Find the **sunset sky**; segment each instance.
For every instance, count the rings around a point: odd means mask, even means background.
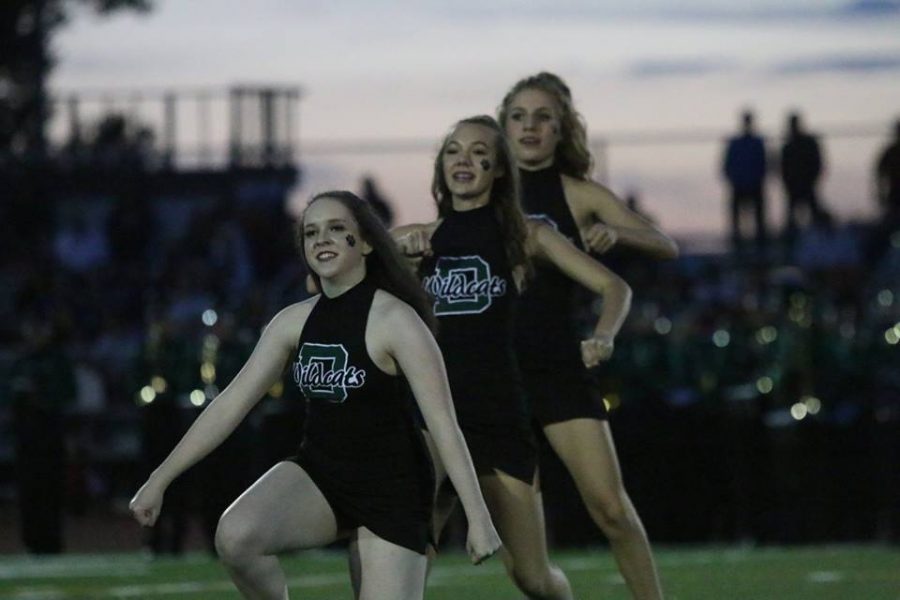
[[[149,15],[120,15],[106,20],[79,13],[54,41],[58,63],[51,81],[54,91],[222,87],[237,83],[298,84],[303,90],[298,137],[305,177],[297,198],[328,187],[356,188],[361,174],[374,172],[384,192],[396,203],[401,221],[430,219],[434,213],[428,193],[433,147],[454,121],[473,114],[494,112],[506,89],[520,77],[542,70],[553,70],[568,81],[593,139],[610,142],[600,175],[619,195],[633,191],[664,228],[678,234],[722,232],[724,224],[723,189],[718,174],[722,138],[736,127],[738,112],[745,106],[756,109],[760,126],[775,150],[788,110],[801,109],[811,129],[823,134],[828,170],[823,193],[826,203],[843,219],[872,215],[871,166],[900,112],[900,1],[756,1],[624,2],[576,0],[422,2],[263,0],[162,0]],[[408,152],[325,153],[322,144],[357,140],[416,141]],[[783,206],[780,189],[773,184],[770,196],[772,220],[780,220]],[[697,136],[699,141],[663,143],[660,135]],[[211,124],[217,138],[226,137],[224,121]]]

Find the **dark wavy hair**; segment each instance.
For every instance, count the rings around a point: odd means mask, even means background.
[[[544,92],[554,98],[560,110],[561,138],[555,152],[555,163],[560,172],[582,180],[588,179],[593,167],[593,160],[588,146],[586,125],[583,118],[574,107],[571,92],[566,83],[557,75],[547,72],[540,73],[524,78],[514,84],[504,97],[498,111],[498,121],[505,128],[513,99],[520,92],[526,89],[536,89]]]
[[[365,257],[367,278],[374,282],[377,287],[390,293],[411,306],[432,332],[436,331],[437,321],[434,316],[430,299],[406,260],[401,254],[392,237],[369,203],[363,200],[350,191],[336,190],[318,193],[310,199],[307,208],[320,199],[327,198],[337,201],[345,206],[358,224],[360,235],[374,250]],[[317,285],[321,289],[320,278],[309,266],[303,243],[303,230],[306,210],[299,221],[297,231],[297,241],[304,266]]]

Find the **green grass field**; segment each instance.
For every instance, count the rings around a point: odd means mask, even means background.
[[[656,551],[660,569],[669,600],[759,600],[792,599],[834,600],[900,600],[900,550],[877,546],[744,549],[727,547],[661,548]],[[57,558],[0,557],[0,599],[73,599],[98,600],[112,598],[153,599],[161,598],[197,600],[239,598],[218,563],[202,554],[178,559],[151,560],[138,554],[65,556]],[[434,600],[485,600],[522,598],[505,578],[500,561],[496,558],[478,567],[469,566],[461,554],[444,554],[435,564],[425,597]],[[345,558],[340,552],[312,552],[284,558],[293,599],[338,599],[351,597]],[[612,600],[629,598],[608,551],[554,552],[554,559],[568,573],[577,597],[584,600]]]

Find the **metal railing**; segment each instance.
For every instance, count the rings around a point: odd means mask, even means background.
[[[109,141],[109,125],[116,119],[119,130],[117,142],[139,147],[139,151],[152,155],[154,163],[162,167],[189,169],[237,167],[284,166],[295,164],[299,157],[297,152],[298,106],[302,91],[298,86],[247,86],[226,88],[152,89],[129,91],[85,90],[52,94],[48,134],[51,147],[57,156],[82,155]]]

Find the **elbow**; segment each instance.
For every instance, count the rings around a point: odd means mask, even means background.
[[[633,294],[632,289],[626,281],[617,275],[613,282],[612,290],[616,296],[617,296],[621,299],[621,303],[627,313],[630,308]]]

